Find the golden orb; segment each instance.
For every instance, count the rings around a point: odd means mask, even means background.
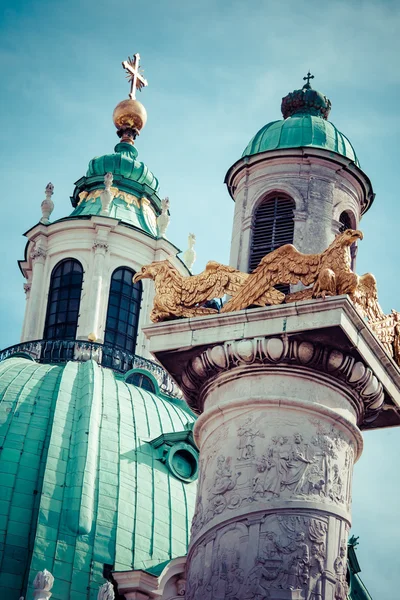
[[[115,108],[113,114],[113,120],[115,125],[118,130],[130,128],[140,131],[145,126],[147,119],[147,113],[145,108],[139,101],[132,99],[127,99],[120,102]]]

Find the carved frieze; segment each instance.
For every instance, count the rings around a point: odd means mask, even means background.
[[[315,419],[308,419],[306,423],[298,420],[290,424],[281,425],[282,434],[276,434],[277,422],[267,423],[271,417],[251,417],[238,424],[236,434],[230,440],[226,435],[223,451],[217,439],[211,453],[213,435],[207,441],[207,445],[201,453],[199,489],[196,509],[192,525],[192,535],[196,535],[215,518],[224,514],[227,519],[234,515],[236,508],[255,506],[260,502],[275,506],[274,501],[290,501],[297,500],[326,505],[337,506],[346,511],[350,510],[351,494],[351,476],[355,454],[352,444],[333,426],[329,427]],[[299,433],[298,428],[308,433]]]
[[[334,565],[327,565],[326,552],[328,521],[324,518],[316,518],[311,514],[260,514],[250,521],[245,518],[238,522],[224,526],[215,531],[213,538],[204,540],[191,550],[188,559],[189,568],[186,595],[187,600],[231,600],[240,599],[247,600],[273,598],[278,594],[278,590],[299,590],[303,598],[318,598],[321,593],[325,572]]]
[[[274,366],[278,364],[292,364],[320,371],[340,380],[347,385],[359,402],[359,408],[365,422],[373,421],[377,416],[384,400],[384,394],[382,385],[367,366],[362,362],[334,348],[324,345],[307,341],[302,341],[282,336],[283,337],[245,339],[238,341],[229,341],[206,350],[192,359],[187,365],[182,375],[181,387],[190,406],[197,412],[202,412],[201,387],[222,372],[228,371],[237,367],[261,364]]]

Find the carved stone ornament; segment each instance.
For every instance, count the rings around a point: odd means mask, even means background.
[[[115,596],[113,585],[112,586],[111,582],[105,582],[99,589],[97,597],[97,600],[114,600]]]
[[[42,248],[40,246],[38,247],[35,246],[33,250],[31,251],[30,256],[33,262],[34,261],[40,260],[44,261],[45,260],[47,256],[47,252]]]
[[[261,503],[276,508],[276,501],[300,500],[334,512],[338,506],[342,511],[349,511],[351,499],[351,475],[355,454],[353,446],[338,430],[317,420],[299,421],[288,427],[288,421],[282,433],[273,434],[277,424],[271,424],[271,415],[252,420],[248,418],[237,428],[237,455],[226,457],[227,443],[221,445],[219,439],[212,439],[212,449],[204,449],[201,467],[198,498],[192,525],[192,537],[197,534],[215,518],[223,514],[227,518],[233,517],[238,509],[248,507],[249,511]],[[298,432],[296,426],[309,432],[305,435]]]
[[[109,247],[108,243],[107,243],[104,241],[100,240],[96,240],[93,244],[93,248],[95,251],[100,251],[107,252]]]
[[[104,181],[105,189],[101,192],[100,197],[102,207],[101,216],[109,216],[109,208],[114,196],[114,192],[111,187],[113,182],[113,175],[110,171],[104,175]]]
[[[328,525],[326,518],[317,518],[310,514],[300,514],[293,513],[284,515],[263,514],[255,515],[250,521],[246,519],[221,527],[214,531],[212,536],[199,543],[189,551],[188,561],[189,565],[185,599],[221,600],[225,599],[260,600],[271,598],[304,598],[316,600],[321,598],[325,574],[334,565],[328,565],[326,555]],[[298,595],[285,595],[279,590],[296,591]]]
[[[29,295],[31,288],[31,284],[32,286],[31,282],[27,282],[29,283],[24,283],[23,285],[25,294],[28,295]]]
[[[44,224],[49,224],[49,218],[54,209],[54,203],[51,197],[54,192],[54,186],[50,181],[45,188],[45,200],[41,203],[42,217],[39,221]]]
[[[52,574],[45,569],[42,571],[38,572],[33,582],[34,592],[34,596],[35,600],[45,600],[51,597],[51,590],[53,586],[54,582],[54,578]]]
[[[161,200],[162,209],[161,214],[157,218],[157,224],[159,237],[164,237],[170,222],[170,218],[169,213],[170,202],[168,197]]]
[[[187,250],[183,253],[182,258],[183,261],[189,270],[191,270],[193,266],[196,259],[196,253],[194,249],[195,241],[196,243],[196,238],[195,234],[191,233],[189,233],[188,240],[188,246]]]
[[[400,313],[394,311],[389,315],[384,314],[378,302],[377,286],[374,276],[369,273],[359,276],[352,271],[350,249],[352,244],[363,237],[362,231],[348,229],[338,235],[329,247],[320,254],[303,254],[290,244],[284,245],[263,257],[253,273],[247,274],[213,261],[207,263],[205,271],[197,275],[184,277],[166,260],[154,262],[143,267],[140,273],[135,276],[137,280],[147,278],[154,280],[155,284],[154,305],[150,317],[153,322],[218,313],[217,309],[205,307],[206,302],[227,294],[233,296],[221,309],[222,313],[240,310],[254,306],[276,305],[309,299],[348,294],[356,308],[367,322],[390,356],[394,357],[400,367]],[[300,282],[308,288],[286,295],[275,287],[279,284],[297,284]]]
[[[376,418],[384,400],[384,394],[382,385],[366,365],[349,355],[328,346],[307,341],[300,341],[290,338],[280,337],[266,338],[262,337],[235,341],[229,341],[206,350],[199,355],[191,359],[182,374],[181,387],[190,407],[198,413],[202,412],[201,395],[201,387],[219,373],[244,365],[263,364],[272,366],[277,364],[288,363],[318,370],[342,381],[353,391],[355,396],[359,401],[359,417],[363,418],[364,422],[370,422]]]

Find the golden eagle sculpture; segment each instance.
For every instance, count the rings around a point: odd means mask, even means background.
[[[134,277],[134,282],[147,278],[153,279],[155,283],[155,295],[153,308],[150,314],[151,321],[156,322],[178,317],[191,317],[215,313],[219,311],[202,305],[215,298],[219,298],[226,294],[234,295],[250,276],[231,267],[212,261],[208,262],[204,271],[198,275],[188,276],[182,276],[168,260],[153,262],[149,265],[143,267]]]
[[[353,294],[357,286],[358,277],[351,269],[351,260],[349,248],[356,241],[363,238],[362,232],[358,230],[348,229],[336,237],[332,244],[322,254],[304,254],[300,252],[291,244],[284,245],[263,257],[259,264],[236,295],[225,304],[221,312],[229,312],[246,308],[252,305],[263,306],[267,304],[279,304],[285,301],[285,295],[273,287],[278,284],[296,284],[300,282],[307,286],[314,285],[311,289],[296,295],[292,294],[291,301],[308,297],[316,298],[344,294]],[[277,300],[273,301],[273,290],[278,293]]]
[[[183,317],[190,317],[217,313],[217,310],[204,306],[206,302],[226,294],[232,297],[220,311],[224,313],[243,309],[253,306],[273,305],[329,296],[348,294],[359,313],[368,324],[387,352],[400,365],[400,313],[394,310],[388,315],[384,314],[378,302],[376,279],[370,273],[358,277],[351,269],[350,245],[363,238],[362,231],[349,229],[338,235],[329,247],[321,254],[302,254],[292,244],[284,245],[263,257],[256,269],[251,274],[243,273],[231,267],[212,261],[208,262],[204,271],[198,275],[190,276],[182,276],[168,260],[154,262],[144,267],[134,276],[134,282],[147,278],[153,279],[155,283],[154,305],[149,318],[154,322]],[[273,286],[281,284],[296,284],[300,282],[308,288],[286,295]]]

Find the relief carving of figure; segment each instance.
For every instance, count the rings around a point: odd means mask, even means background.
[[[287,463],[287,475],[281,484],[283,489],[287,488],[295,492],[302,492],[307,481],[307,474],[309,470],[309,466],[313,463],[313,458],[308,444],[304,444],[302,435],[300,433],[296,433],[293,437],[294,442],[290,450],[289,459]]]
[[[230,508],[234,508],[240,505],[242,499],[238,493],[225,498],[225,494],[235,488],[237,481],[242,472],[238,472],[233,475],[229,457],[227,460],[224,456],[220,455],[217,460],[217,467],[213,484],[209,491],[208,499],[210,502],[210,507],[205,518],[207,522],[216,514],[220,514],[227,506]]]
[[[306,599],[309,600],[322,600],[322,576],[324,572],[324,563],[325,557],[320,546],[314,543],[311,547],[311,554],[309,566],[309,582]]]
[[[308,545],[305,541],[305,536],[304,532],[298,532],[296,535],[295,540],[287,547],[284,550],[291,553],[288,572],[287,585],[289,589],[303,589],[307,583],[309,578],[309,571],[310,557]]]
[[[348,592],[348,587],[346,579],[347,564],[346,557],[347,552],[346,543],[342,542],[339,553],[339,556],[335,559],[334,564],[334,569],[336,576],[336,581],[334,593],[334,600],[346,600]]]
[[[256,561],[256,565],[249,571],[244,584],[244,591],[243,600],[267,600],[270,598],[270,594],[268,590],[269,580],[270,579],[269,574],[265,566],[265,560],[263,557],[259,556]]]
[[[282,483],[286,478],[288,470],[289,455],[288,438],[281,436],[278,438],[272,438],[273,445],[268,448],[267,454],[263,456],[256,469],[260,472],[266,472],[263,487],[262,495],[270,498],[279,497],[281,489]],[[254,489],[255,494],[260,491],[259,486],[258,489]]]
[[[250,417],[240,426],[238,430],[239,442],[238,447],[239,453],[238,460],[247,460],[255,458],[255,438],[258,437],[264,438],[264,434],[260,431],[253,428],[254,423],[252,421],[252,417]]]

